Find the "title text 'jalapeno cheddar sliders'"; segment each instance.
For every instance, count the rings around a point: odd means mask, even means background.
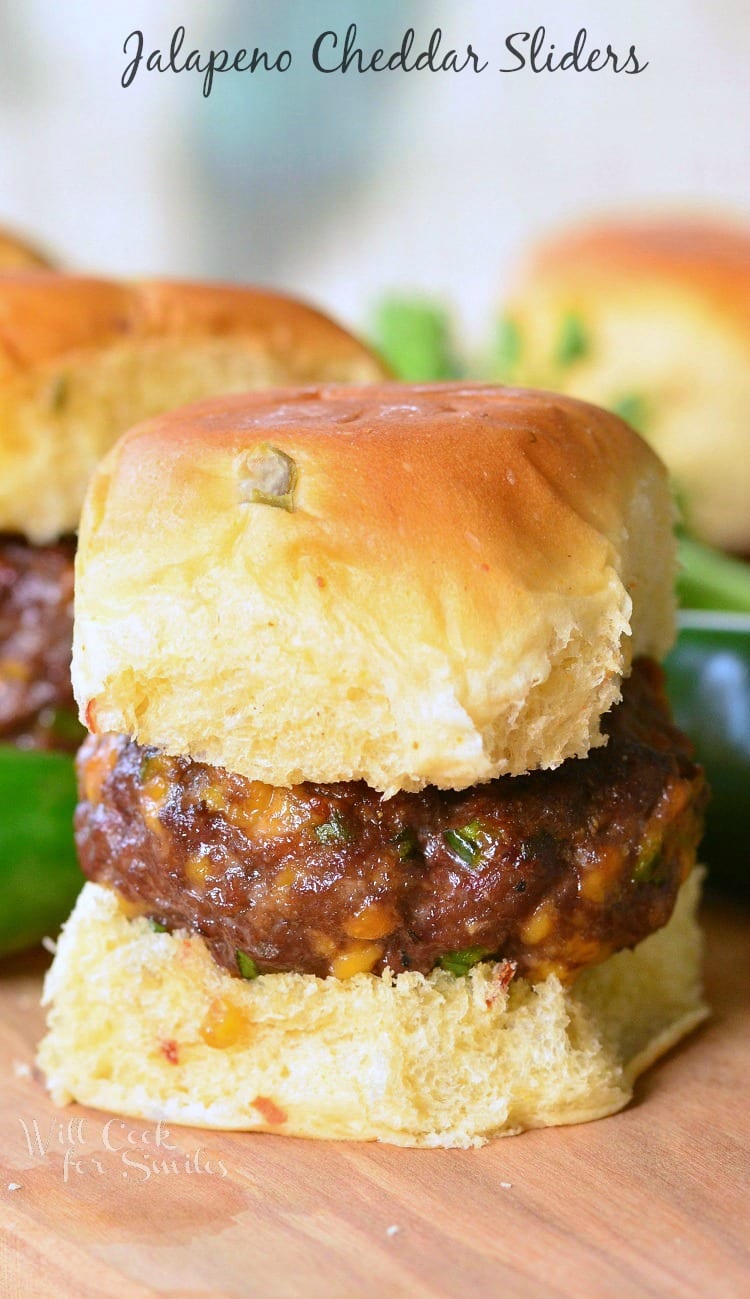
[[[702,1018],[693,866],[706,790],[687,741],[671,724],[656,660],[672,641],[674,563],[670,501],[664,468],[636,435],[614,416],[571,400],[484,386],[385,386],[250,394],[191,406],[131,430],[101,465],[88,492],[79,548],[74,677],[81,712],[92,732],[80,755],[77,842],[88,883],[62,936],[46,988],[51,1020],[40,1055],[54,1097],[177,1122],[417,1144],[463,1145],[518,1128],[596,1118],[626,1103],[636,1074]]]
[[[77,720],[70,682],[74,541],[86,484],[97,461],[130,424],[188,400],[215,393],[261,387],[281,382],[365,381],[382,377],[382,366],[355,339],[319,313],[285,297],[248,288],[204,284],[146,282],[135,285],[41,273],[0,277],[0,809],[0,953],[35,942],[63,920],[82,881],[72,849],[73,775],[69,756],[84,737]]]

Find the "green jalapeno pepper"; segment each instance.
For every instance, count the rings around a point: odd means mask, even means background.
[[[668,689],[677,724],[692,738],[698,758],[706,769],[711,792],[706,831],[701,853],[709,868],[709,879],[736,892],[750,894],[750,614],[702,611],[682,611],[679,638],[666,663]]]
[[[372,342],[396,378],[411,382],[425,382],[461,377],[461,367],[454,348],[451,322],[448,313],[438,305],[428,300],[390,297],[381,302],[375,314]]]
[[[26,750],[0,743],[0,955],[22,949],[38,942],[46,935],[54,935],[69,912],[84,881],[84,877],[77,863],[72,826],[76,797],[76,787],[73,758],[70,754],[51,751]]]

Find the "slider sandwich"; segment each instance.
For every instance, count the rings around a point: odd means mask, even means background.
[[[673,640],[673,512],[663,465],[617,417],[567,398],[482,385],[397,385],[276,391],[198,403],[130,430],[97,469],[86,500],[79,545],[73,678],[80,711],[91,733],[79,756],[78,852],[88,881],[61,938],[45,987],[50,1026],[39,1055],[53,1097],[167,1122],[421,1145],[471,1145],[497,1134],[600,1117],[625,1105],[637,1075],[703,1018],[694,862],[706,792],[687,740],[671,722],[658,661]]]
[[[84,734],[77,720],[70,681],[75,537],[87,482],[99,459],[129,425],[175,405],[207,395],[287,383],[368,381],[382,377],[382,366],[359,342],[317,311],[278,295],[246,288],[194,283],[145,282],[133,285],[39,272],[0,277],[0,788],[0,952],[38,940],[65,916],[82,881],[69,844],[73,797],[72,768],[58,754],[75,752]],[[43,876],[35,875],[38,864],[47,863]]]
[[[750,555],[750,227],[716,221],[664,218],[611,220],[575,228],[533,251],[507,301],[499,332],[493,373],[499,380],[548,388],[597,403],[620,414],[645,437],[665,461],[674,479],[685,523],[693,534],[720,547]]]

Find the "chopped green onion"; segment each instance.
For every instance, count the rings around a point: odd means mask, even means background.
[[[236,950],[236,957],[237,965],[241,976],[245,979],[251,980],[257,978],[260,972],[256,963],[252,957],[242,950]]]
[[[349,842],[351,836],[344,818],[339,809],[333,809],[327,822],[314,827],[315,837],[323,844],[332,844]]]
[[[514,377],[515,371],[521,359],[522,345],[522,339],[520,329],[516,321],[511,316],[504,316],[498,321],[492,359],[492,366],[493,376],[500,381],[509,381]]]
[[[483,829],[482,825],[477,819],[460,829],[450,829],[443,832],[443,840],[453,855],[465,865],[473,869],[477,867],[481,860],[483,849],[488,841],[488,837]]]
[[[569,312],[562,318],[555,354],[555,358],[558,364],[566,367],[587,355],[590,348],[590,341],[580,316],[573,312]]]
[[[396,847],[400,860],[405,861],[417,855],[419,848],[419,842],[417,834],[413,827],[407,826],[397,833],[392,842]]]
[[[487,949],[480,947],[473,947],[459,951],[448,953],[442,956],[439,961],[439,967],[457,977],[465,976],[471,968],[488,955]]]
[[[262,443],[251,452],[244,461],[240,483],[240,498],[243,503],[258,503],[278,507],[290,512],[294,512],[294,496],[298,475],[296,464],[286,453],[268,443]]]
[[[623,395],[612,402],[609,409],[640,433],[644,432],[648,421],[648,405],[646,399],[641,395],[633,393]]]

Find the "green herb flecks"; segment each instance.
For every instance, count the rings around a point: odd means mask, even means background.
[[[326,845],[346,843],[351,839],[351,835],[343,815],[338,809],[333,809],[327,821],[314,827],[314,833],[319,842]]]
[[[463,864],[471,869],[477,869],[480,865],[484,849],[492,842],[479,820],[474,820],[460,829],[450,829],[443,832],[443,840],[453,856]]]
[[[481,947],[472,947],[459,951],[448,953],[442,956],[439,961],[439,967],[457,977],[465,976],[473,966],[478,963],[488,955],[488,950]]]
[[[290,512],[294,512],[294,495],[298,478],[298,471],[294,460],[281,450],[268,443],[262,443],[247,456],[242,466],[240,480],[240,498],[243,503],[253,503],[273,506]]]
[[[238,949],[236,952],[236,961],[240,975],[245,979],[252,980],[258,977],[260,972],[256,963],[250,955],[243,951]]]
[[[567,367],[586,356],[590,350],[590,340],[581,318],[576,312],[567,312],[561,322],[555,352],[555,360],[560,366]]]
[[[646,428],[648,420],[648,405],[646,400],[643,396],[636,393],[629,393],[622,395],[613,401],[610,406],[611,411],[622,419],[638,432],[643,433]]]
[[[164,933],[168,932],[167,926],[154,918],[149,918],[148,922],[152,930],[156,933]]]

